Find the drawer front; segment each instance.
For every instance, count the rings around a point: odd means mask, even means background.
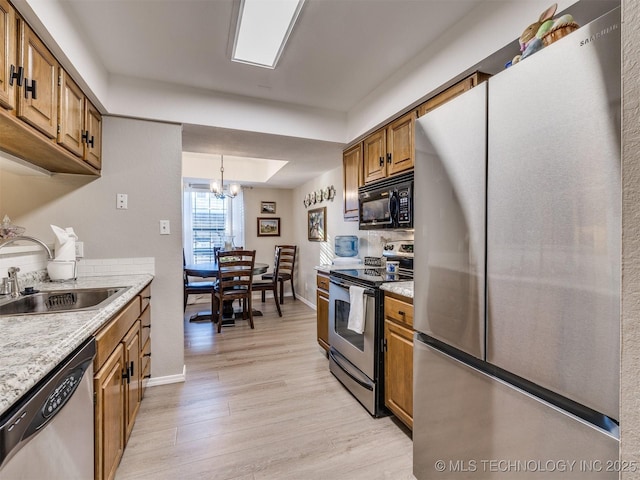
[[[144,345],[150,337],[151,325],[151,313],[150,315],[151,309],[149,305],[140,315],[141,325],[141,344]]]
[[[329,289],[329,278],[323,275],[317,275],[317,288],[322,289],[328,291]]]
[[[399,300],[393,297],[385,296],[385,317],[412,328],[413,326],[413,305],[409,303]]]
[[[140,313],[140,304],[139,300],[136,296],[112,321],[98,332],[96,336],[96,355],[94,361],[94,371],[98,371],[120,342],[138,318]]]
[[[149,305],[151,297],[151,284],[149,284],[139,293],[141,304],[140,311],[144,311],[147,306]]]

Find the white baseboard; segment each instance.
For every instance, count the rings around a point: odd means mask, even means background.
[[[160,385],[164,385],[168,384],[185,382],[186,378],[186,365],[183,365],[183,370],[182,374],[171,375],[159,377],[151,377],[147,383],[147,387],[151,387]]]
[[[310,301],[303,297],[299,295],[297,295],[297,299],[301,301],[308,306],[314,310],[318,310],[317,309],[316,305],[310,302]]]
[[[316,305],[310,302],[310,301],[303,297],[298,294],[295,298],[316,311]],[[253,293],[252,297],[254,301],[255,302],[257,298],[259,302],[261,298],[261,297],[260,293]],[[268,292],[267,296],[267,300],[272,300],[273,297]],[[286,293],[283,298],[293,298],[292,294],[287,295]],[[256,303],[254,303],[254,307],[255,309]]]

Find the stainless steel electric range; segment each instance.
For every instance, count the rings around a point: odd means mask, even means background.
[[[413,280],[413,241],[388,242],[384,247],[383,254],[387,261],[399,261],[400,267],[396,274],[389,274],[384,267],[367,265],[351,268],[337,267],[330,270],[329,307],[329,349],[330,370],[374,418],[390,414],[384,405],[384,357],[382,348],[384,296],[380,288],[383,283],[391,282],[408,281]],[[350,288],[354,286],[364,288],[364,327],[362,333],[348,328],[351,296]]]

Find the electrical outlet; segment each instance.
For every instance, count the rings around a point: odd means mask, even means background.
[[[163,235],[169,235],[170,233],[170,221],[168,220],[160,220],[160,234]]]
[[[127,209],[128,207],[128,195],[126,194],[120,193],[118,194],[117,195],[117,199],[116,208],[119,209]]]
[[[79,241],[75,243],[75,254],[76,258],[80,258],[84,257],[84,246],[83,242]]]

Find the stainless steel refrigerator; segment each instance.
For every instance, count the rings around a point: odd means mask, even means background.
[[[419,119],[416,125],[414,323],[414,475],[419,479],[618,478],[618,471],[628,468],[618,462],[621,199],[620,170],[620,8],[616,9]]]

